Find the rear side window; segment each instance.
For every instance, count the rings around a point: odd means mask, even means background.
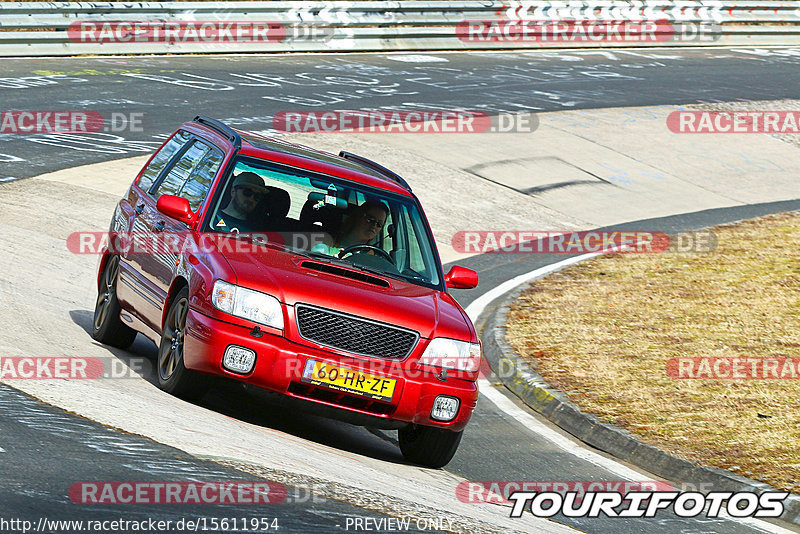
[[[152,159],[142,174],[138,182],[138,186],[144,191],[147,192],[156,180],[171,159],[186,143],[189,139],[189,135],[183,131],[179,131],[166,143]]]
[[[195,181],[195,175],[202,180],[202,176],[196,173],[206,165],[206,158],[214,150],[208,145],[200,141],[196,141],[188,147],[175,164],[174,164],[158,186],[155,192],[155,198],[158,199],[161,195],[166,194],[178,196],[187,181],[191,179]],[[206,189],[200,198],[200,203],[205,196]],[[198,186],[193,183],[193,190],[198,190]],[[203,186],[199,186],[201,190]]]

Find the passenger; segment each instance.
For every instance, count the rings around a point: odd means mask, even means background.
[[[260,201],[269,191],[265,185],[263,180],[259,175],[252,172],[246,171],[235,176],[231,188],[230,202],[217,214],[214,229],[221,231],[253,232],[261,229],[254,228],[251,219],[254,210]]]
[[[355,209],[343,222],[340,232],[334,236],[326,234],[323,242],[314,246],[311,251],[324,253],[336,257],[343,249],[360,244],[368,244],[377,238],[385,224],[389,213],[388,207],[383,203],[376,201],[366,201]]]

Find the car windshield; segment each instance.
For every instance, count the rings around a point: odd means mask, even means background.
[[[218,195],[208,226],[209,231],[236,233],[243,237],[254,234],[267,234],[269,242],[291,252],[310,256],[325,262],[340,264],[425,286],[440,287],[440,271],[427,226],[414,199],[318,173],[241,156],[237,159],[233,170],[221,185],[222,194]]]

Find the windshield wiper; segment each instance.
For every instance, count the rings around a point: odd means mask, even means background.
[[[312,251],[303,251],[303,252],[295,250],[293,253],[307,258],[320,261],[324,263],[365,270],[359,266],[345,260],[334,257],[324,253]]]
[[[432,283],[423,276],[414,274],[414,275],[387,272],[379,269],[365,266],[342,259],[331,256],[323,253],[311,251],[305,252],[294,251],[294,253],[308,258],[321,261],[325,263],[342,266],[342,267],[351,268],[361,271],[398,280],[409,281],[415,281],[422,282],[426,284]]]
[[[404,279],[420,281],[429,284],[431,283],[428,279],[420,275],[416,274],[405,274],[401,273],[400,276],[404,278]]]
[[[419,275],[407,275],[400,273],[396,273],[386,272],[379,269],[358,265],[352,264],[354,267],[363,271],[398,280],[407,281],[413,280],[422,282],[430,285],[430,281]]]
[[[322,262],[332,264],[339,264],[350,265],[350,264],[339,259],[324,253],[313,251],[308,251],[300,252],[296,251],[295,253],[311,259],[322,261]]]

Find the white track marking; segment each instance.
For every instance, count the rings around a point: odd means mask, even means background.
[[[649,480],[650,476],[646,475],[588,449],[541,422],[515,404],[501,392],[494,388],[488,380],[480,378],[479,383],[480,393],[490,400],[501,410],[535,433],[568,453],[614,474],[625,480]]]
[[[427,63],[448,62],[449,60],[445,58],[430,55],[420,54],[404,54],[394,55],[390,54],[385,56],[385,58],[390,60],[411,63]]]
[[[628,467],[612,459],[592,451],[549,427],[515,404],[486,379],[478,379],[480,393],[492,402],[499,409],[533,432],[543,437],[569,454],[595,465],[627,480],[648,480],[650,476]],[[526,282],[545,276],[568,266],[601,255],[597,253],[589,253],[560,261],[518,276],[503,283],[482,295],[464,310],[474,323],[489,304],[497,298]],[[733,518],[722,512],[720,517],[757,529],[774,534],[797,534],[793,531],[756,518]]]

